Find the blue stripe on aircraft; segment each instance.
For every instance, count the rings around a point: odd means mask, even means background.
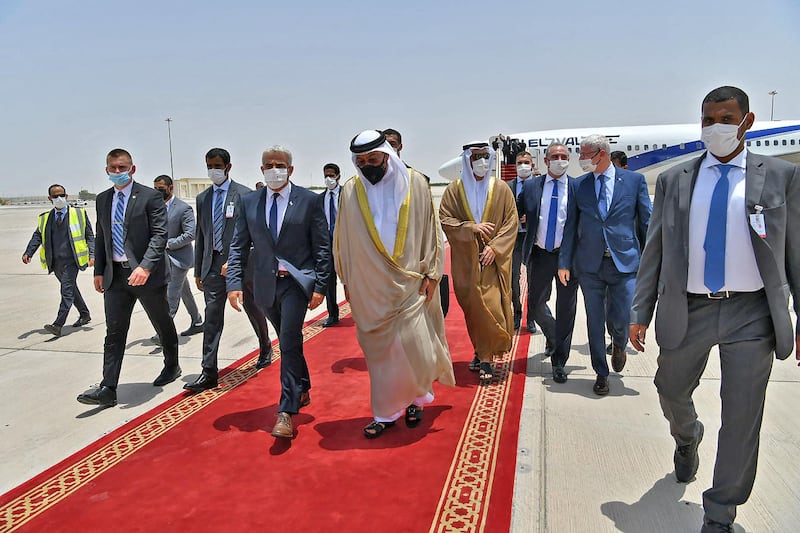
[[[679,157],[699,152],[705,149],[704,143],[699,140],[697,140],[669,147],[646,152],[628,158],[628,169],[636,171]],[[787,126],[755,131],[748,131],[745,138],[747,140],[800,131],[800,125],[794,126]]]

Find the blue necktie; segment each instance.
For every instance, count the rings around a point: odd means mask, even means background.
[[[219,251],[223,251],[223,231],[224,227],[223,216],[223,204],[225,192],[223,189],[217,189],[214,207],[213,220],[213,249]]]
[[[546,250],[552,252],[555,247],[555,239],[558,211],[559,205],[558,180],[553,179],[552,182],[553,187],[552,191],[548,217],[548,222],[545,243]]]
[[[123,229],[125,208],[125,196],[123,192],[119,190],[117,197],[118,199],[112,223],[112,235],[113,251],[114,255],[120,257],[125,255],[124,252]]]
[[[605,175],[602,174],[596,178],[600,181],[600,186],[598,196],[598,207],[602,218],[606,220],[607,214],[607,199],[606,201],[607,192],[605,180]]]
[[[277,205],[277,201],[279,197],[279,193],[273,193],[273,201],[269,213],[269,229],[274,242],[277,242],[278,238]]]
[[[334,200],[334,194],[332,190],[329,194],[330,195],[329,206],[329,216],[330,220],[329,225],[330,234],[333,235],[336,219],[336,208]]]
[[[725,285],[725,260],[728,200],[729,185],[728,174],[733,165],[721,164],[716,166],[720,169],[721,175],[716,184],[712,194],[709,210],[709,216],[704,244],[705,256],[704,283],[710,292],[717,292]]]

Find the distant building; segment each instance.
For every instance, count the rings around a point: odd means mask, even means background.
[[[174,180],[174,193],[180,198],[185,200],[189,199],[191,200],[195,199],[198,194],[213,184],[207,177],[200,177],[196,178],[188,177],[183,178],[178,178]]]

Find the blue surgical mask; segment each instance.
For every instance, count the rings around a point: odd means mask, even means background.
[[[109,179],[114,185],[118,186],[122,186],[128,183],[131,178],[128,171],[120,173],[108,173]]]

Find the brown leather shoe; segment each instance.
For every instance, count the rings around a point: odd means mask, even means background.
[[[307,406],[311,403],[310,392],[306,391],[301,394],[300,401],[300,406],[301,408]]]
[[[277,416],[276,422],[271,433],[272,436],[280,438],[293,438],[293,428],[290,414],[285,412],[279,412]]]
[[[625,348],[614,345],[613,348],[611,361],[613,370],[616,372],[621,372],[624,368],[627,358]]]

